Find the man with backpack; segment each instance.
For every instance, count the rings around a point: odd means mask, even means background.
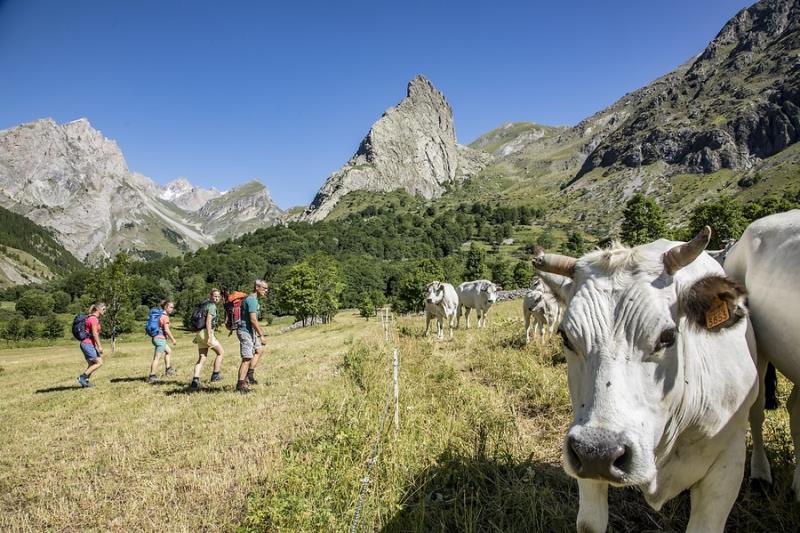
[[[201,303],[194,311],[191,318],[192,328],[196,330],[195,342],[198,346],[198,360],[195,366],[190,389],[200,389],[200,375],[210,348],[216,353],[210,382],[214,382],[222,380],[220,372],[224,353],[222,346],[215,336],[214,331],[217,325],[217,304],[222,297],[219,289],[213,288],[210,293],[209,299]]]
[[[163,300],[159,307],[151,309],[145,328],[146,332],[151,338],[154,349],[154,353],[150,368],[150,372],[147,379],[148,383],[153,383],[158,381],[156,374],[162,353],[164,355],[166,368],[165,373],[166,376],[172,376],[176,373],[174,369],[171,365],[171,350],[167,343],[167,336],[174,346],[178,343],[172,334],[170,328],[169,315],[174,311],[174,303],[168,300]]]
[[[89,381],[92,374],[103,365],[103,360],[102,358],[103,350],[100,340],[100,334],[101,328],[99,318],[105,314],[107,306],[102,302],[97,302],[91,306],[88,315],[80,314],[76,316],[73,322],[73,336],[80,341],[80,347],[85,359],[87,363],[87,368],[77,379],[80,386],[85,388],[94,386]]]
[[[248,295],[241,303],[241,311],[237,334],[240,344],[241,363],[239,369],[236,390],[243,393],[250,392],[249,384],[256,384],[254,373],[264,345],[264,334],[258,321],[258,313],[259,307],[258,298],[265,296],[268,290],[268,283],[258,278],[254,285],[254,292]]]

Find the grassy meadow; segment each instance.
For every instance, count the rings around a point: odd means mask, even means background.
[[[391,342],[385,342],[379,318],[366,321],[351,311],[341,312],[331,324],[280,333],[278,324],[270,327],[267,348],[256,373],[260,383],[249,396],[233,392],[239,349],[235,337],[222,336],[226,354],[222,383],[207,383],[212,362],[206,364],[201,392],[186,391],[197,352],[189,333],[181,333],[172,358],[179,375],[149,386],[144,380],[152,352],[147,338],[123,342],[94,377],[95,388],[80,390],[75,380],[84,362],[76,345],[0,350],[0,531],[81,530],[126,531],[348,531],[391,386],[391,353],[394,346],[400,353],[400,425],[392,428],[390,407],[360,517],[359,531],[405,532],[452,531],[574,531],[578,486],[560,470],[560,442],[570,418],[565,369],[557,340],[525,346],[519,302],[505,302],[493,309],[488,330],[456,331],[454,339],[422,338],[422,317],[398,318]],[[776,484],[762,494],[745,484],[727,526],[730,531],[791,531],[800,523],[800,509],[791,498],[792,448],[785,410],[769,412],[765,432]],[[655,514],[634,489],[610,491],[610,531],[681,531],[688,517],[688,496],[680,497]],[[782,381],[779,395],[784,404],[789,391]]]

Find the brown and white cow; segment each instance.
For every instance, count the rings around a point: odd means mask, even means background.
[[[690,489],[692,509],[687,531],[722,531],[739,489],[744,472],[747,413],[756,396],[757,371],[748,347],[748,325],[744,288],[724,275],[722,267],[703,251],[711,236],[707,227],[688,244],[663,240],[632,248],[620,247],[593,252],[577,259],[537,251],[533,264],[539,269],[572,278],[562,289],[567,305],[559,331],[564,341],[573,418],[564,440],[564,469],[578,480],[580,498],[577,525],[580,532],[603,532],[608,525],[608,486],[634,486],[640,488],[647,502],[656,510],[684,490]]]

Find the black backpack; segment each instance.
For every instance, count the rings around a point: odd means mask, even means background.
[[[207,307],[209,303],[213,303],[209,300],[205,300],[196,306],[192,312],[189,324],[191,331],[196,332],[203,330],[205,328],[207,313]],[[214,327],[213,321],[211,326]]]
[[[79,341],[82,341],[89,338],[89,334],[86,330],[86,320],[88,319],[88,315],[82,314],[82,313],[75,316],[73,321],[72,328],[72,333],[74,338]]]

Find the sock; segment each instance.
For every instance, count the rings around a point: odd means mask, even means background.
[[[199,382],[200,378],[198,377],[193,377],[192,380],[194,382]]]
[[[254,371],[253,369],[249,369],[247,373],[247,377],[250,378],[254,377]]]

